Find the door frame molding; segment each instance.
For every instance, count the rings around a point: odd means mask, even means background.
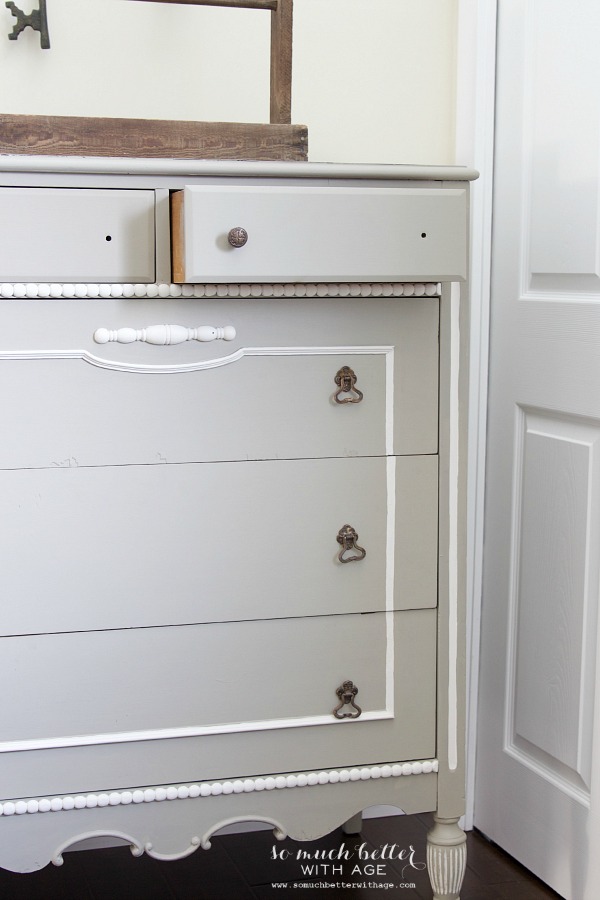
[[[498,0],[458,0],[456,86],[456,126],[455,145],[456,163],[477,168],[481,177],[471,185],[471,256],[470,261],[471,321],[468,462],[467,611],[467,685],[466,810],[463,827],[473,829],[480,635],[482,588],[488,372],[489,318],[491,282],[491,257],[496,65],[496,27]]]

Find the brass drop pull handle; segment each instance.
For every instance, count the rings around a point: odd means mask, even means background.
[[[353,561],[361,561],[366,555],[366,550],[357,544],[358,535],[354,528],[350,525],[346,524],[339,531],[336,539],[342,548],[338,554],[338,560],[342,563],[347,563]],[[355,555],[347,556],[345,554],[356,550]]]
[[[335,402],[339,404],[354,403],[362,402],[363,394],[356,386],[357,377],[353,370],[347,366],[343,366],[337,373],[334,379],[339,388],[334,397]],[[349,394],[345,397],[341,397],[342,394]]]
[[[333,714],[337,719],[352,718],[357,718],[361,715],[362,710],[354,701],[359,689],[349,680],[344,682],[341,686],[336,689],[336,694],[341,702],[333,709]],[[347,711],[342,712],[344,707],[348,707]]]

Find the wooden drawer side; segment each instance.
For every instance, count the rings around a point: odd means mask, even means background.
[[[171,253],[173,280],[174,284],[184,283],[186,279],[184,229],[184,222],[183,218],[184,210],[184,193],[182,189],[171,194]]]

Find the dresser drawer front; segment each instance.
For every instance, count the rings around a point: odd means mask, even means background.
[[[224,735],[242,735],[268,731],[267,740],[274,741],[279,730],[321,726],[346,729],[344,739],[353,744],[353,730],[397,718],[424,754],[431,753],[435,695],[435,612],[419,611],[388,615],[325,617],[292,621],[248,622],[167,628],[3,638],[0,668],[5,685],[18,677],[19,691],[6,693],[0,730],[0,751],[129,741]],[[341,702],[336,690],[350,679],[358,690],[353,703],[340,709],[360,717],[337,719],[333,711]],[[402,758],[403,747],[376,748],[379,755]],[[415,698],[414,684],[419,683],[419,698]]]
[[[0,188],[0,282],[151,282],[155,279],[154,190],[66,189],[52,188]]]
[[[169,462],[432,453],[437,452],[438,336],[438,298],[240,301],[55,300],[40,321],[39,301],[4,301],[0,308],[4,324],[0,339],[0,404],[4,433],[0,448],[0,467],[147,464]],[[115,330],[127,326],[138,331],[161,321],[184,325],[235,326],[235,340],[204,343],[193,340],[173,346],[157,346],[142,342],[97,344],[92,337],[99,328]],[[336,375],[346,365],[354,370],[363,399],[356,403],[335,403]],[[340,396],[357,399],[355,391]]]
[[[393,450],[391,439],[386,440],[386,397],[393,388],[386,367],[388,354],[383,350],[365,354],[320,352],[318,347],[304,353],[281,355],[267,348],[258,355],[250,353],[223,365],[180,374],[144,374],[109,370],[77,360],[13,361],[0,362],[2,405],[12,421],[7,440],[0,449],[0,467],[59,465],[63,464],[107,465],[197,462],[368,455],[383,455]],[[335,375],[345,364],[355,371],[364,400],[355,404],[336,404]],[[403,448],[432,449],[431,427],[426,442],[399,423]],[[428,426],[433,417],[428,409],[418,418]]]
[[[467,210],[466,189],[357,187],[229,186],[187,186],[173,201],[173,238],[174,282],[267,282],[444,280],[465,278],[467,258],[465,232]],[[244,228],[248,241],[241,247],[232,246],[229,239],[231,229]]]
[[[3,600],[2,633],[52,632],[332,614],[435,606],[437,597],[437,458],[410,457],[192,465],[132,466],[48,469],[0,473],[0,488],[6,526],[2,546]],[[341,563],[338,533],[348,523],[358,532],[357,544],[366,550],[365,559]],[[361,555],[351,548],[343,557]]]

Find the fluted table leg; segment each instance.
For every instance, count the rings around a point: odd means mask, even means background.
[[[457,818],[441,818],[434,814],[434,825],[427,837],[427,862],[430,879],[434,894],[434,900],[460,900],[460,891],[466,868],[466,833],[459,827]]]

